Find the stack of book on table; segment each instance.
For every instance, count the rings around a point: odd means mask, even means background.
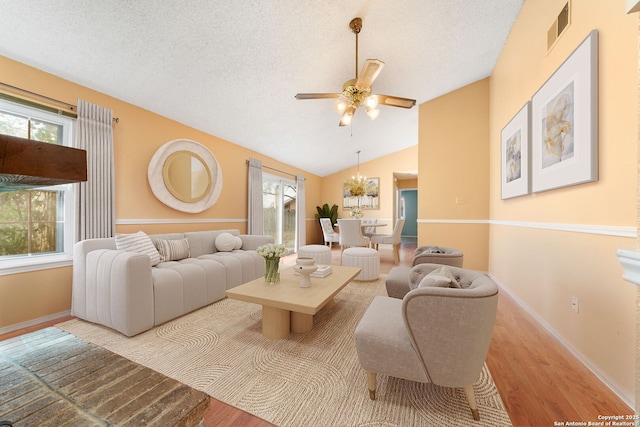
[[[325,277],[332,273],[332,270],[331,265],[318,265],[318,269],[314,272],[310,274],[310,277],[314,277],[321,278]],[[299,275],[301,274],[296,270],[294,270],[294,274]]]

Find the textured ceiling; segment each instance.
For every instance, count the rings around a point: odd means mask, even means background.
[[[333,100],[295,100],[297,92],[340,92],[343,82],[355,77],[355,37],[347,25],[356,16],[363,18],[363,28],[359,36],[359,66],[368,58],[381,59],[386,65],[373,86],[374,92],[416,99],[419,104],[490,75],[507,36],[524,0],[420,0],[394,1],[372,0],[241,0],[136,0],[0,0],[0,54],[146,109],[318,175],[322,176],[356,165],[358,149],[361,163],[418,144],[418,108],[406,109],[383,106],[375,122],[359,109],[350,127],[338,127],[339,117],[333,110]]]

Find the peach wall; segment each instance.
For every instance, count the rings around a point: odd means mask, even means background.
[[[246,232],[247,204],[247,169],[246,160],[250,157],[261,159],[264,165],[293,174],[303,174],[306,178],[307,241],[317,241],[321,238],[314,219],[315,208],[321,201],[321,181],[320,177],[292,167],[265,156],[127,103],[25,65],[0,56],[0,81],[24,89],[66,102],[75,104],[79,98],[111,109],[120,122],[114,125],[116,216],[117,232],[134,232],[140,230],[150,233],[173,232],[210,229],[237,228]],[[220,197],[214,206],[204,212],[196,214],[183,213],[172,209],[158,201],[151,191],[147,177],[147,168],[150,160],[157,149],[165,143],[178,138],[191,139],[209,148],[219,163],[223,174],[223,187]],[[0,328],[61,312],[70,308],[71,268],[15,275],[0,276]],[[54,288],[61,299],[53,299],[51,305],[43,296]],[[184,224],[174,222],[184,220]]]
[[[22,322],[66,312],[70,310],[72,267],[62,267],[26,273],[22,273],[8,276],[0,276],[0,328]]]
[[[490,106],[490,218],[489,269],[492,275],[532,313],[612,388],[632,406],[635,392],[635,306],[636,292],[633,285],[621,279],[622,269],[617,261],[616,248],[636,248],[638,130],[637,73],[637,17],[624,14],[623,1],[572,0],[571,24],[548,54],[545,33],[567,0],[550,0],[542,2],[525,2],[490,78],[491,99]],[[500,199],[500,132],[505,125],[593,29],[599,30],[599,181],[506,200]],[[572,296],[579,297],[579,313],[571,311]]]
[[[419,126],[419,160],[418,245],[435,245],[458,248],[464,253],[464,267],[484,271],[488,268],[489,164],[489,78],[479,81],[420,105]]]
[[[405,179],[401,180],[398,180],[396,184],[398,189],[417,189],[418,185],[418,180],[416,179]]]
[[[360,175],[368,177],[378,177],[380,181],[380,209],[365,210],[365,218],[378,218],[380,222],[389,224],[383,232],[381,228],[379,233],[391,232],[394,215],[394,172],[400,172],[418,169],[418,146],[416,145],[395,153],[360,164]],[[344,181],[357,174],[357,166],[323,177],[322,182],[322,203],[335,204],[339,205],[339,218],[349,218],[349,210],[342,210],[342,191]]]

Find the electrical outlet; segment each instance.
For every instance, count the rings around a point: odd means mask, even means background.
[[[571,305],[572,311],[576,312],[577,314],[579,311],[579,300],[577,296],[573,296],[572,299]]]
[[[464,204],[464,199],[461,197],[456,197],[455,201],[457,205],[458,204]]]

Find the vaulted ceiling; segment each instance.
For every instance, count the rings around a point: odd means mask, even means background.
[[[0,54],[146,109],[323,177],[356,164],[359,149],[361,163],[418,144],[418,107],[409,110],[386,106],[380,107],[380,116],[373,122],[361,109],[356,112],[351,126],[338,127],[339,115],[334,111],[333,100],[295,100],[294,95],[300,92],[340,92],[344,82],[355,77],[355,36],[348,27],[352,17],[361,17],[364,25],[359,35],[359,68],[368,57],[381,60],[386,64],[373,86],[374,92],[416,99],[419,104],[489,76],[524,0],[418,0],[396,1],[370,0],[255,0],[251,1],[205,0],[162,1],[0,0]]]

